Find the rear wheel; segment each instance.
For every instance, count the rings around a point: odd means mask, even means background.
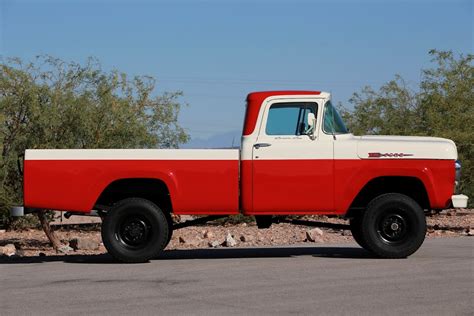
[[[366,248],[378,256],[385,258],[404,258],[414,253],[422,244],[424,240],[426,232],[426,219],[423,211],[416,201],[405,195],[396,193],[390,193],[379,196],[370,202],[362,218],[362,226],[361,233],[362,241],[368,247]]]
[[[131,263],[141,262],[145,262],[155,257],[159,256],[166,245],[169,237],[169,225],[165,215],[160,208],[153,203],[147,200],[139,198],[130,198],[121,201],[109,211],[102,224],[102,237],[104,245],[110,254],[119,261]]]

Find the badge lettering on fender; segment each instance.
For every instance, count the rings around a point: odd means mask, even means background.
[[[413,156],[413,154],[399,153],[388,153],[370,152],[372,153],[368,153],[368,157],[371,158],[380,158],[387,157],[394,158],[398,158],[410,156]]]

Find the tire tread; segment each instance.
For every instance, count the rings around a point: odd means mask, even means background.
[[[362,218],[362,226],[367,227],[370,225],[366,224],[371,221],[372,217],[377,216],[378,208],[388,203],[403,203],[414,211],[414,215],[418,218],[420,227],[416,227],[416,229],[421,229],[417,236],[401,249],[397,251],[390,251],[380,246],[381,242],[375,239],[371,234],[370,229],[367,228],[362,230],[362,238],[367,247],[366,249],[370,251],[379,257],[384,258],[396,259],[399,258],[405,258],[414,253],[423,243],[426,233],[426,219],[423,211],[417,202],[408,196],[398,193],[386,193],[375,198],[369,203],[365,212]]]
[[[164,232],[165,238],[159,238],[159,244],[155,245],[153,253],[151,255],[143,256],[130,256],[125,254],[113,246],[112,236],[114,231],[114,218],[112,217],[106,218],[110,215],[114,217],[113,213],[107,215],[102,224],[101,234],[104,245],[109,253],[116,259],[125,263],[134,263],[147,262],[148,260],[159,256],[167,244],[169,233],[169,224],[165,214],[157,205],[150,201],[142,198],[127,198],[116,203],[109,213],[119,209],[125,205],[146,205],[149,209],[153,209],[158,220],[165,230]]]

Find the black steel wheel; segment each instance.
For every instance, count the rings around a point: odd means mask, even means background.
[[[367,248],[369,250],[378,256],[385,258],[404,258],[414,253],[422,244],[424,240],[426,232],[426,219],[423,211],[416,201],[405,195],[396,193],[390,193],[379,196],[370,202],[362,219],[361,237]]]
[[[389,244],[399,244],[405,242],[403,241],[411,235],[409,233],[411,228],[407,219],[402,209],[394,209],[390,210],[386,210],[384,214],[378,219],[378,233],[383,240],[385,242]]]
[[[139,198],[130,198],[121,201],[112,208],[104,219],[102,225],[102,237],[104,245],[110,254],[119,261],[131,263],[141,262],[145,262],[159,255],[165,247],[168,241],[169,235],[169,224],[165,215],[160,208],[153,203],[147,200]]]
[[[360,214],[355,217],[350,219],[350,227],[351,233],[354,239],[362,248],[367,249],[367,246],[362,236],[362,218],[363,214]]]
[[[141,215],[132,214],[127,216],[122,219],[115,232],[117,239],[121,242],[123,246],[132,249],[139,249],[145,247],[149,241],[152,237],[152,229],[150,221],[145,217]]]

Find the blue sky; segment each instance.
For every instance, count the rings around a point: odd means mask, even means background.
[[[106,70],[115,68],[133,75],[152,75],[158,79],[157,92],[182,90],[185,95],[182,101],[189,104],[180,114],[180,121],[194,139],[204,139],[218,135],[227,137],[216,142],[226,142],[241,131],[245,96],[249,91],[281,89],[312,89],[332,92],[334,101],[346,104],[351,94],[366,85],[377,87],[400,73],[414,88],[420,80],[420,68],[429,66],[428,51],[433,48],[463,53],[473,53],[473,1],[289,1],[190,1],[22,1],[0,0],[0,54],[30,60],[37,54],[50,54],[66,60],[83,61],[89,56],[98,57]]]

